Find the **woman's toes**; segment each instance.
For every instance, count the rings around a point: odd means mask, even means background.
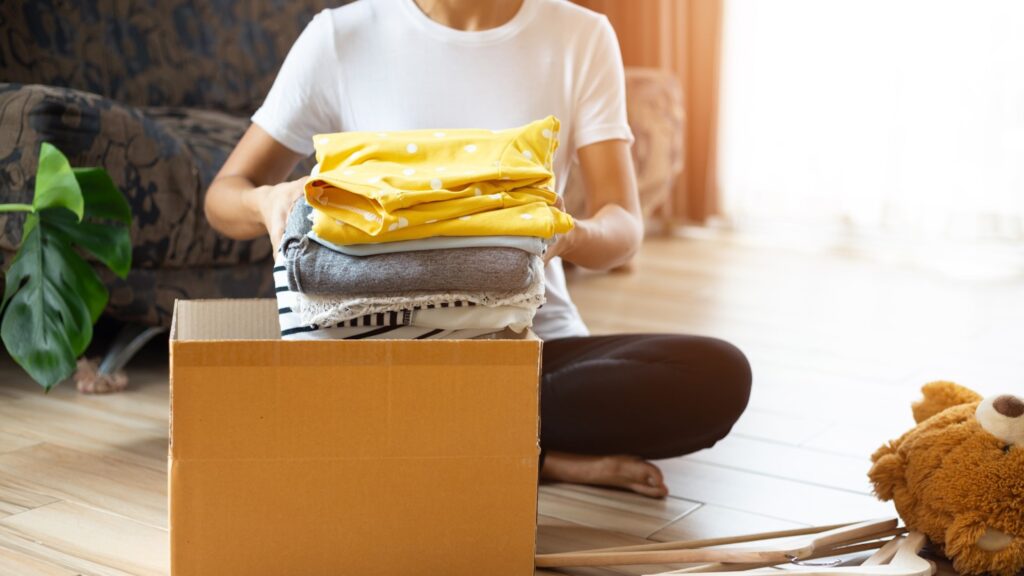
[[[627,488],[639,494],[652,498],[665,498],[668,494],[668,489],[664,486],[652,486],[644,484],[631,484],[627,486]]]
[[[629,489],[650,497],[663,497],[668,494],[668,490],[664,483],[661,471],[654,465],[641,459],[628,456],[612,456],[616,471],[615,476],[623,480],[622,485]]]
[[[594,456],[555,452],[548,452],[540,475],[544,480],[614,487],[629,490],[653,498],[661,498],[669,495],[661,472],[656,466],[637,457],[621,455],[609,456]]]
[[[647,481],[649,485],[664,487],[664,479],[662,473],[658,467],[648,462],[644,461],[643,464],[647,467],[648,471]]]

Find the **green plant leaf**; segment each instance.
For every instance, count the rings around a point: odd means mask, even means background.
[[[35,184],[34,196],[32,205],[36,212],[49,208],[60,207],[68,209],[81,221],[84,211],[84,201],[78,181],[66,157],[56,147],[44,141],[41,146]]]
[[[76,247],[90,253],[122,278],[126,276],[131,265],[130,206],[102,169],[71,169],[65,157],[56,148],[44,143],[42,148],[33,211],[26,215],[21,245],[7,272],[0,312],[0,337],[14,360],[47,390],[73,373],[77,357],[84,353],[92,338],[93,326],[108,302],[110,295],[93,268],[77,251]]]
[[[52,276],[53,269],[60,267],[61,256],[54,253],[54,245],[44,240],[43,227],[38,214],[29,214],[26,219],[22,244],[7,272],[3,307],[4,313],[0,328],[0,336],[13,359],[47,390],[71,374],[75,368],[76,348],[91,338],[91,326],[89,310],[79,296],[65,289],[64,275]]]
[[[44,238],[44,249],[51,249],[45,262],[49,268],[46,275],[60,287],[62,294],[68,294],[69,300],[80,300],[86,311],[86,317],[90,326],[98,320],[108,302],[109,294],[93,267],[87,262],[63,239],[57,233]],[[84,352],[89,342],[88,337],[82,344],[76,339],[72,339],[73,347],[78,355]],[[91,328],[81,332],[91,336]],[[44,231],[48,227],[44,217]],[[70,295],[79,295],[78,299],[71,298]]]
[[[66,241],[80,246],[88,251],[120,277],[125,278],[130,269],[131,261],[131,244],[129,227],[101,223],[90,216],[90,205],[87,201],[84,219],[80,222],[76,221],[71,213],[65,210],[49,210],[45,212],[48,225]]]
[[[131,210],[127,201],[104,170],[97,168],[76,168],[72,171],[81,188],[85,203],[84,216],[81,222],[75,221],[70,213],[63,211],[48,212],[47,222],[55,227],[66,240],[86,249],[121,278],[126,278],[131,266],[131,243],[130,238]]]
[[[74,168],[73,172],[85,199],[85,217],[115,221],[130,227],[132,218],[130,205],[124,196],[116,186],[106,171],[100,168]]]

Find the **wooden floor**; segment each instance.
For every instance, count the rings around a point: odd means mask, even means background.
[[[911,425],[909,406],[922,383],[937,378],[955,379],[987,392],[1019,389],[1024,357],[1017,348],[1024,330],[1023,277],[1005,276],[998,280],[958,279],[932,272],[821,251],[757,247],[726,239],[697,241],[676,239],[648,242],[633,274],[573,275],[572,289],[593,331],[670,331],[713,335],[733,341],[749,355],[755,376],[751,405],[731,436],[711,450],[661,463],[673,494],[663,502],[603,489],[556,485],[541,487],[539,551],[552,551],[655,540],[716,536],[867,518],[892,513],[872,497],[865,476],[870,452]],[[142,575],[167,573],[166,514],[167,372],[164,348],[149,348],[130,368],[132,387],[122,395],[84,397],[63,386],[46,397],[5,358],[0,364],[0,575]],[[640,574],[653,572],[651,566],[610,570],[575,570],[571,574]]]

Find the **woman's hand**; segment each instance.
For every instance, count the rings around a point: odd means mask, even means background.
[[[585,268],[605,270],[620,266],[629,261],[638,249],[643,237],[643,224],[629,143],[624,140],[608,140],[585,146],[577,151],[584,181],[589,211],[588,217],[575,219],[575,227],[565,236],[556,240],[549,250],[552,258],[556,256]]]
[[[556,257],[559,257],[570,251],[574,243],[576,229],[575,228],[563,234],[555,235],[553,243],[548,246],[544,253],[543,258],[545,263]]]
[[[554,236],[552,243],[547,246],[543,256],[543,260],[545,264],[554,258],[563,255],[571,249],[575,237],[573,233],[577,229],[574,227],[565,233]],[[563,197],[558,196],[553,206],[558,209],[563,211],[565,210]]]
[[[230,155],[207,191],[204,208],[207,221],[217,230],[228,237],[241,240],[253,239],[269,233],[275,252],[280,242],[292,203],[301,194],[305,179],[282,183],[292,172],[303,156],[278,143],[257,125],[253,123]]]
[[[254,192],[257,199],[257,208],[270,239],[275,254],[276,254],[283,236],[288,218],[295,201],[303,195],[304,187],[307,177],[303,177],[296,180],[278,184],[258,187]]]

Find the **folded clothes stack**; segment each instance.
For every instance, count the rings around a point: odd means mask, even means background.
[[[290,212],[274,273],[283,339],[472,338],[509,329],[519,333],[529,327],[544,298],[544,250],[553,236],[572,229],[572,218],[554,206],[557,198],[551,166],[557,146],[558,120],[551,116],[518,128],[497,131],[464,129],[442,131],[350,132],[315,136],[317,167],[306,184],[305,195]]]

